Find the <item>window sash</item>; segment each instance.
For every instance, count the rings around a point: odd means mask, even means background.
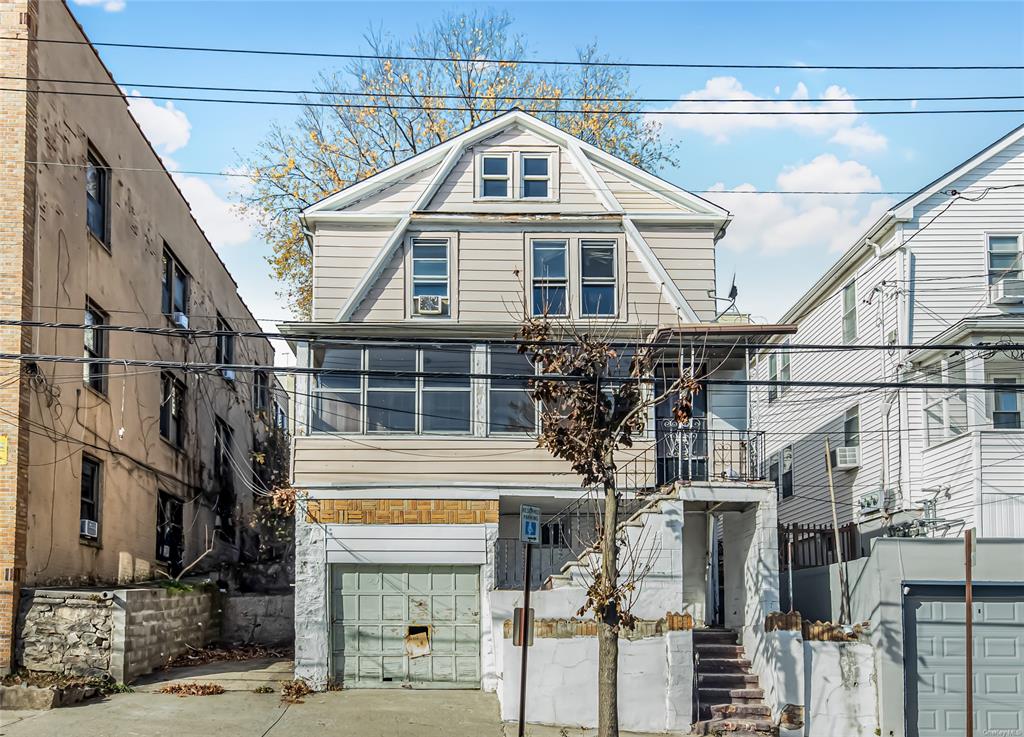
[[[927,390],[923,409],[927,443],[928,447],[962,435],[969,431],[968,402],[967,390],[961,389],[943,390]],[[941,383],[966,383],[966,367],[961,363],[951,364],[949,360],[943,359],[940,364],[938,372],[931,376]]]
[[[83,332],[83,358],[107,358],[107,336],[106,331],[87,327]],[[88,362],[83,365],[83,379],[91,388],[100,393],[106,393],[106,376],[107,372],[105,364]],[[91,302],[87,302],[83,317],[84,325],[95,326],[104,325],[108,323],[107,315]]]
[[[991,285],[1008,278],[1013,279],[1024,279],[1024,249],[1021,236],[1001,235],[993,235],[988,237],[987,249],[988,253],[988,280]]]
[[[859,447],[860,441],[859,408],[855,407],[846,411],[844,415],[844,446],[849,447]]]
[[[1005,390],[993,390],[993,410],[992,417],[994,429],[1021,429],[1020,395],[1014,388]],[[993,383],[1009,385],[1015,387],[1018,382],[1015,378],[994,378]]]
[[[172,375],[165,373],[161,377],[160,435],[178,447],[183,445],[184,435],[183,411],[185,388],[183,383]]]
[[[569,314],[568,276],[568,241],[556,239],[539,239],[531,241],[532,297],[532,315],[566,316]],[[552,300],[548,295],[561,295]]]
[[[86,213],[87,227],[92,234],[104,244],[108,243],[107,230],[109,195],[109,169],[99,160],[98,156],[90,151],[87,155],[86,178]]]
[[[82,461],[80,491],[80,519],[85,519],[99,523],[99,499],[101,466],[100,462],[89,456],[83,454]]]
[[[521,158],[521,191],[520,196],[524,199],[546,199],[551,197],[551,157],[547,154],[523,154]],[[535,162],[540,160],[545,163],[544,174],[527,174],[527,162]],[[529,193],[531,183],[535,184],[541,182],[545,183],[543,193]]]
[[[481,156],[480,165],[480,198],[495,199],[511,199],[512,171],[511,154],[487,154]],[[487,161],[502,160],[506,163],[504,174],[487,173]],[[487,193],[488,182],[504,182],[504,194],[491,194]]]
[[[234,334],[217,334],[216,339],[215,362],[219,364],[234,364]],[[232,330],[229,324],[219,313],[216,320],[217,330],[227,332]]]
[[[851,343],[857,339],[857,314],[856,291],[855,282],[851,282],[842,291],[843,308],[842,321],[842,334],[844,343]]]
[[[768,365],[769,381],[775,382],[779,380],[778,375],[778,360],[775,353],[768,355]],[[775,385],[769,385],[767,393],[769,403],[775,401],[779,395],[779,387]]]
[[[615,241],[595,240],[583,240],[580,244],[581,316],[613,316],[617,310],[617,251]],[[595,261],[588,262],[588,254],[602,252],[607,254],[610,273],[600,273],[600,269],[595,269]],[[606,304],[602,304],[600,296],[596,303],[588,299],[587,292],[606,291],[611,288],[611,297]]]
[[[449,239],[417,239],[412,240],[411,248],[412,276],[411,283],[414,313],[419,314],[415,310],[415,298],[422,295],[435,295],[442,298],[442,312],[440,317],[447,317],[450,313],[450,267],[451,253]],[[432,253],[431,249],[443,249],[443,256],[427,255]],[[436,314],[427,317],[438,317]]]
[[[163,314],[170,315],[176,312],[188,315],[188,306],[189,278],[187,273],[171,252],[165,248],[163,255],[162,300]]]

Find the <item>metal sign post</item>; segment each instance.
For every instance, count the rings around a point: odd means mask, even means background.
[[[522,647],[519,710],[518,737],[525,737],[525,714],[528,650],[531,643],[531,631],[532,619],[530,615],[530,595],[532,568],[532,545],[540,542],[540,509],[534,506],[520,505],[520,539],[524,544],[525,565],[523,588],[523,612],[520,618],[521,630],[519,638]]]

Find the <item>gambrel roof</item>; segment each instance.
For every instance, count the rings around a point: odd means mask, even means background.
[[[588,212],[572,211],[583,221],[588,215],[620,218],[627,243],[680,318],[691,323],[700,321],[638,230],[633,221],[707,225],[716,229],[716,238],[721,236],[732,216],[725,209],[638,168],[518,109],[501,115],[321,200],[302,212],[302,221],[308,228],[319,222],[382,223],[395,225],[386,242],[338,312],[337,321],[348,321],[400,246],[416,214],[425,214],[461,159],[476,144],[517,128],[560,147],[594,201],[594,209]],[[549,204],[547,213],[558,215],[558,204]],[[633,202],[644,201],[643,208],[633,208]],[[388,199],[383,194],[392,192],[398,196]]]

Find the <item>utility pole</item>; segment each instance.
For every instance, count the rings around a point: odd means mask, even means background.
[[[838,568],[841,592],[840,624],[846,624],[850,617],[849,606],[849,598],[837,516],[837,507],[834,486],[830,443],[826,436],[825,441],[825,458],[828,480],[834,534],[836,558]]]
[[[965,629],[966,676],[965,683],[966,707],[966,737],[973,737],[974,732],[973,665],[973,571],[975,543],[975,530],[971,528],[965,531]]]

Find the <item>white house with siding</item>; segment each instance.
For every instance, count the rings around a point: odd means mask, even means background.
[[[527,386],[534,369],[513,343],[522,319],[546,312],[559,324],[600,331],[614,341],[661,340],[658,382],[686,372],[740,382],[748,377],[744,346],[786,327],[716,322],[715,248],[731,217],[727,212],[518,110],[506,113],[323,200],[301,214],[313,251],[313,320],[281,326],[293,335],[299,363],[316,371],[299,381],[291,479],[307,497],[297,518],[296,673],[318,685],[340,680],[347,687],[481,688],[498,691],[505,715],[514,709],[506,624],[522,585],[524,556],[517,529],[520,504],[540,506],[543,535],[533,560],[538,618],[569,619],[586,600],[582,542],[594,528],[591,499],[567,465],[536,446],[538,415]],[[749,432],[746,390],[738,383],[709,385],[695,397],[693,420],[681,428],[664,403],[651,412],[647,435],[619,460],[620,485],[636,515],[621,532],[644,550],[653,567],[635,614],[661,622],[668,612],[687,614],[697,627],[721,623],[749,647],[761,635],[764,613],[777,608],[774,491],[763,477],[760,436]],[[623,726],[652,731],[690,728],[692,659],[677,649],[688,634],[646,641],[631,652],[652,662],[638,688],[657,703],[624,717]],[[736,688],[712,687],[699,714],[710,717],[711,699],[729,703]],[[725,541],[723,597],[719,593],[715,525]],[[574,640],[586,659],[597,657],[593,635]],[[584,699],[572,719],[589,724],[596,710]],[[589,664],[565,675],[564,687],[597,671]],[[735,698],[757,700],[762,693],[753,686]],[[537,706],[531,720],[558,722]],[[738,672],[729,684],[758,680]]]
[[[781,322],[797,324],[796,335],[772,338],[751,369],[758,379],[801,382],[896,382],[988,385],[979,389],[863,388],[772,386],[752,390],[752,427],[765,431],[769,474],[779,484],[779,522],[832,524],[824,443],[831,443],[839,525],[857,521],[862,532],[894,525],[908,533],[955,537],[971,526],[984,537],[1024,537],[1024,431],[1021,424],[1024,351],[1001,349],[999,343],[1024,343],[1024,125],[887,211],[786,314]],[[837,351],[845,344],[875,346],[869,350]],[[786,342],[796,346],[825,345],[836,349],[785,348]]]

